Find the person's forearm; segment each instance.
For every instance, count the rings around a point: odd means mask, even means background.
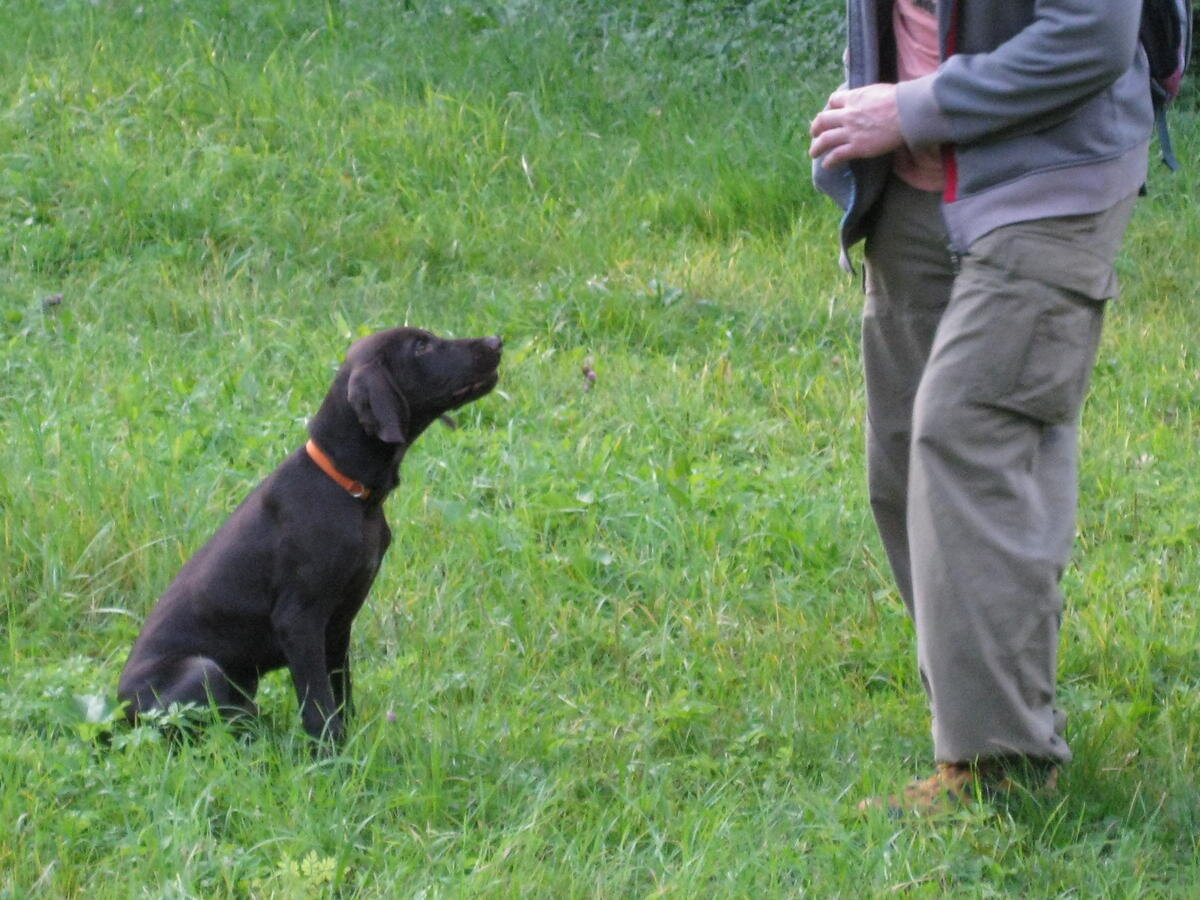
[[[1060,0],[1039,4],[1039,15],[1025,28],[991,52],[954,54],[934,74],[898,86],[898,112],[904,141],[915,148],[946,143],[963,144],[1035,131],[1068,118],[1080,105],[1109,86],[1128,69],[1136,55],[1140,5],[1126,0]]]

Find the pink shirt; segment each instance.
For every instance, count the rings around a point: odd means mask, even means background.
[[[940,54],[936,5],[937,0],[895,0],[893,20],[897,51],[898,81],[907,81],[934,72],[940,63]],[[912,186],[922,190],[941,191],[946,185],[939,151],[933,148],[914,152],[905,145],[895,152],[893,168],[897,176]]]

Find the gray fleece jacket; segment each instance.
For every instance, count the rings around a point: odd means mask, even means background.
[[[998,226],[1039,218],[1097,212],[1138,190],[1145,181],[1153,118],[1147,62],[1137,39],[1141,4],[1132,0],[938,0],[942,63],[935,73],[897,86],[901,133],[912,148],[940,147],[946,179],[943,208],[953,250],[965,253],[973,242]],[[895,80],[895,49],[892,34],[892,0],[848,0],[847,84],[850,88]],[[870,214],[891,171],[891,157],[855,161],[833,172],[814,166],[814,183],[842,206],[841,237],[843,252],[866,235]]]

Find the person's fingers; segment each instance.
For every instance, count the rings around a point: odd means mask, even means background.
[[[829,128],[824,130],[811,142],[809,153],[811,158],[817,158],[833,150],[847,140],[844,130],[839,128]]]
[[[842,144],[827,153],[821,161],[821,165],[823,169],[829,170],[837,168],[843,165],[856,156],[851,151],[850,144]]]
[[[810,125],[811,142],[809,153],[812,158],[821,158],[824,168],[832,168],[843,164],[850,159],[878,156],[893,150],[902,143],[895,107],[894,85],[874,85],[854,90],[839,90],[831,94],[827,106],[814,117]]]
[[[830,110],[825,110],[815,116],[810,126],[810,134],[814,139],[831,129],[837,126],[841,114],[831,112]]]
[[[824,109],[815,116],[810,126],[810,132],[814,137],[822,131],[834,126],[828,123],[837,121],[836,111],[844,109],[846,101],[846,92],[839,90],[831,94]]]

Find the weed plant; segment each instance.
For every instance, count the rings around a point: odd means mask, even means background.
[[[931,768],[927,713],[913,663],[913,638],[870,523],[864,490],[858,350],[859,284],[836,267],[834,208],[808,185],[807,123],[839,78],[841,3],[776,0],[503,0],[499,2],[6,0],[0,14],[0,777],[0,897],[919,896],[1191,897],[1200,881],[1197,749],[1200,727],[1199,494],[1193,480],[1200,404],[1196,92],[1184,95],[1172,119],[1183,172],[1155,166],[1120,261],[1124,296],[1112,307],[1085,419],[1080,526],[1061,647],[1061,685],[1075,757],[1056,799],[979,806],[935,827],[857,817],[854,805]],[[259,479],[297,446],[346,346],[358,335],[406,322],[457,336],[502,333],[507,346],[500,389],[415,446],[387,510],[397,537],[353,635],[360,715],[342,752],[314,760],[303,738],[286,673],[265,681],[262,722],[245,738],[214,725],[196,743],[168,746],[155,728],[116,725],[115,678],[146,611],[180,565]]]

